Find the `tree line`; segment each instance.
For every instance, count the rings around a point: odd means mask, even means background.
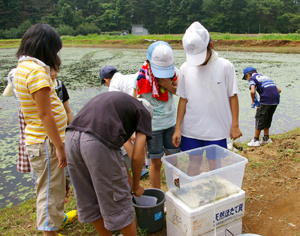
[[[0,0],[0,38],[21,38],[25,31],[32,25],[38,22],[47,23],[54,27],[60,35],[84,35],[96,33],[129,30],[131,29],[131,25],[138,24],[143,24],[148,30],[150,34],[182,34],[191,23],[195,21],[201,22],[210,32],[233,33],[295,33],[300,28],[300,0],[150,0],[148,1],[142,0],[31,0]]]

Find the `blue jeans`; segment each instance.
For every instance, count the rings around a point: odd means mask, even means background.
[[[174,133],[175,129],[175,125],[171,127],[163,130],[155,131],[152,132],[152,139],[148,141],[147,142],[147,147],[149,154],[149,158],[152,159],[158,159],[164,156],[164,153],[169,154],[174,154],[180,152],[180,149],[175,147],[172,143],[172,137]]]

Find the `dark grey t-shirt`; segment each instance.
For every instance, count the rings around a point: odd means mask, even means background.
[[[147,140],[152,139],[151,120],[151,115],[139,100],[123,92],[112,92],[105,92],[94,97],[82,108],[68,127],[66,128],[84,132],[89,132],[99,139],[102,143],[111,148],[119,149],[131,136],[136,131],[141,132],[147,136]]]

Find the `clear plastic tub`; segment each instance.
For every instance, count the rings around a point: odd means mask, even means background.
[[[193,208],[201,206],[218,200],[239,192],[241,188],[244,174],[245,166],[248,161],[246,158],[219,146],[215,145],[208,146],[191,150],[164,157],[162,159],[164,166],[168,190],[178,197],[189,206]]]

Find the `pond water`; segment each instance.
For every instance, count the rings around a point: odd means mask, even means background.
[[[235,65],[238,81],[239,92],[240,120],[240,127],[243,133],[243,137],[239,139],[242,142],[248,141],[254,135],[254,121],[255,109],[251,109],[251,100],[247,82],[241,80],[243,67],[251,66],[256,68],[259,72],[268,76],[282,89],[281,102],[276,111],[270,131],[271,135],[284,132],[294,129],[300,125],[299,109],[300,107],[300,98],[299,87],[300,89],[299,62],[300,56],[296,54],[290,54],[231,52],[219,52],[220,56],[226,58]],[[65,84],[68,89],[70,97],[70,104],[73,114],[76,115],[86,102],[90,99],[103,91],[107,91],[107,88],[100,85],[99,70],[105,65],[114,65],[121,73],[126,74],[134,73],[138,71],[144,60],[146,55],[146,50],[122,49],[80,48],[63,48],[60,53],[63,65],[58,76]],[[17,116],[18,102],[12,97],[7,98],[0,96],[0,103],[0,208],[16,204],[26,199],[34,196],[34,190],[30,180],[30,174],[24,174],[16,172],[19,130]],[[4,81],[7,74],[10,69],[16,66],[17,62],[15,57],[16,49],[0,49],[0,91],[3,92]],[[185,61],[185,52],[182,50],[175,50],[175,64],[179,69],[181,64]]]

